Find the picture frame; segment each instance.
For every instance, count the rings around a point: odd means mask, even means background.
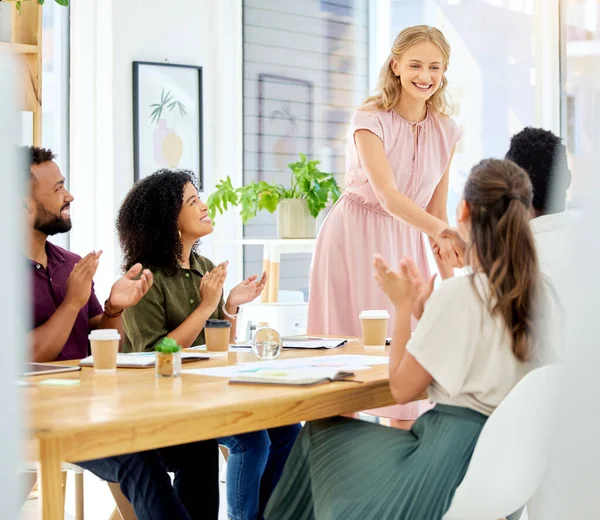
[[[298,160],[298,156],[301,152],[312,158],[314,137],[313,122],[314,104],[313,83],[307,80],[263,73],[258,75],[258,180],[275,181],[279,173],[285,173],[287,179],[289,175],[287,164]]]
[[[137,181],[162,168],[192,170],[196,176],[201,190],[204,178],[203,157],[203,98],[202,67],[193,65],[175,64],[163,62],[134,61],[132,65],[133,95],[134,180]]]

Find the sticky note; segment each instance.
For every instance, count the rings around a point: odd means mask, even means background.
[[[68,387],[75,386],[80,386],[80,379],[47,379],[40,382],[39,383],[40,386],[64,386]]]

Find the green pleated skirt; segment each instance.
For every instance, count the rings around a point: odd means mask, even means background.
[[[298,438],[287,462],[281,479],[270,500],[265,513],[266,520],[439,520],[449,508],[456,489],[464,477],[476,443],[487,417],[469,409],[438,404],[418,419],[409,432],[356,420],[339,417],[307,423]]]

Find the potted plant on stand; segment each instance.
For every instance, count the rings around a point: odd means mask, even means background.
[[[244,225],[261,210],[266,210],[273,214],[277,210],[277,223],[279,238],[291,239],[306,238],[315,238],[317,233],[317,217],[330,201],[336,202],[340,196],[340,189],[333,175],[319,171],[319,160],[307,160],[306,155],[300,153],[300,161],[288,165],[291,171],[290,189],[278,184],[273,184],[263,181],[250,183],[239,188],[234,187],[229,176],[217,184],[215,192],[208,198],[209,215],[213,220],[217,213],[222,214],[230,206],[241,206],[240,214]]]

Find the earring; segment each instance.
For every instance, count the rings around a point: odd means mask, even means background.
[[[181,240],[182,234],[180,230],[178,230],[178,231],[179,237]]]

